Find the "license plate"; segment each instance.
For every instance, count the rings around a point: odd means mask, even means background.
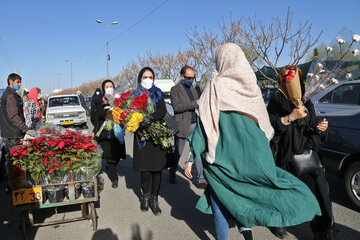
[[[65,121],[60,123],[62,124],[60,125],[70,125],[74,124],[74,121]]]
[[[18,205],[30,203],[41,202],[43,198],[42,195],[42,188],[40,187],[34,187],[36,188],[21,189],[12,191],[13,201],[13,205]]]

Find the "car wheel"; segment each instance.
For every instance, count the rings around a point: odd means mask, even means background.
[[[354,163],[347,167],[344,177],[345,189],[347,194],[350,199],[356,206],[360,208],[360,162],[358,161],[359,162],[354,162]]]

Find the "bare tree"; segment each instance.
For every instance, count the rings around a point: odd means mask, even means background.
[[[296,65],[318,41],[322,32],[315,36],[317,37],[312,37],[311,32],[312,25],[307,21],[304,23],[299,24],[297,28],[293,28],[293,14],[289,8],[286,16],[283,21],[277,17],[272,19],[270,23],[266,24],[263,21],[257,20],[256,16],[253,18],[234,20],[230,17],[230,21],[226,22],[223,18],[219,25],[220,32],[216,33],[212,31],[204,29],[201,33],[197,30],[197,25],[190,33],[186,33],[189,42],[190,48],[196,55],[200,55],[202,68],[206,68],[210,67],[213,60],[212,52],[215,47],[226,42],[230,42],[238,44],[244,51],[250,63],[255,71],[259,71],[265,78],[271,81],[276,81],[267,76],[261,66],[267,65],[273,69],[276,75],[278,74],[278,67],[279,60],[284,58],[287,53],[289,59],[288,64]]]

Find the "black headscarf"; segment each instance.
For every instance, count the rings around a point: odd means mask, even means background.
[[[153,75],[154,79],[152,80],[155,80],[155,75],[153,69],[149,67],[143,67],[145,68],[141,69],[138,75],[137,81],[139,85],[141,82],[141,78],[145,71],[150,71]]]
[[[105,94],[105,84],[109,82],[111,82],[114,88],[116,86],[114,84],[111,80],[107,79],[103,81],[102,84],[102,93]]]
[[[135,96],[140,96],[143,92],[148,91],[150,95],[150,97],[153,103],[154,107],[154,109],[156,109],[156,105],[162,98],[162,94],[160,89],[153,84],[153,86],[149,89],[144,88],[141,84],[141,78],[145,71],[150,71],[153,75],[155,81],[155,77],[154,72],[150,67],[145,67],[139,72],[138,77],[138,85],[134,92],[133,93],[133,98],[137,97]]]

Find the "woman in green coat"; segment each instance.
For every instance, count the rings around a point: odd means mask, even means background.
[[[228,227],[227,218],[233,218],[246,239],[252,239],[251,228],[256,225],[274,227],[281,227],[295,225],[311,220],[321,213],[317,200],[305,184],[289,173],[275,166],[269,142],[275,132],[271,126],[264,102],[254,74],[241,48],[235,44],[228,43],[215,48],[215,62],[218,75],[211,80],[206,87],[199,101],[199,107],[200,117],[198,126],[190,137],[193,150],[192,156],[195,156],[203,162],[205,176],[209,184],[203,195],[198,202],[197,208],[204,213],[213,213],[217,237],[219,239],[228,239]],[[191,178],[191,169],[192,165],[191,160],[185,167],[185,174]]]

